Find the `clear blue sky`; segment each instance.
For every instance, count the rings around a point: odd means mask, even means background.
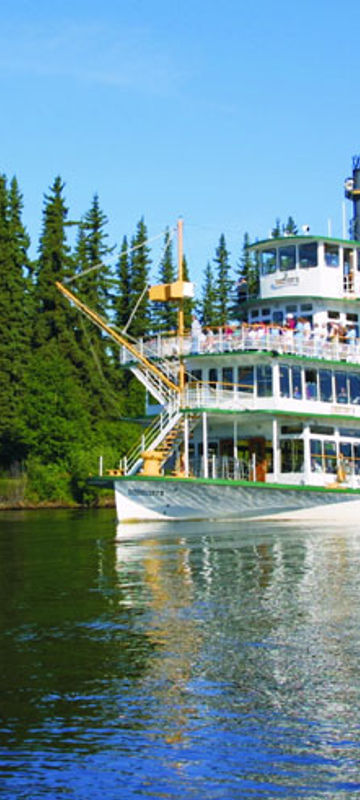
[[[233,265],[239,259],[245,230],[252,239],[266,237],[277,216],[284,222],[291,214],[299,226],[308,222],[313,233],[327,233],[330,218],[334,235],[342,235],[343,180],[351,173],[351,157],[360,151],[359,39],[360,7],[358,0],[303,0],[297,4],[282,0],[247,2],[240,0],[104,0],[98,3],[93,0],[3,0],[1,7],[0,50],[0,83],[2,114],[0,129],[1,170],[9,179],[16,173],[24,199],[24,218],[36,252],[44,197],[57,174],[66,182],[65,194],[71,218],[78,219],[89,209],[95,191],[99,194],[100,204],[109,219],[109,242],[120,244],[124,233],[131,237],[142,214],[152,237],[184,216],[185,252],[199,293],[206,261],[213,258],[220,234],[224,232]]]

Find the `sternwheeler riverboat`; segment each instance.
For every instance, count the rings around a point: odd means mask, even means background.
[[[178,280],[173,284],[150,287],[150,299],[179,303],[179,325],[177,335],[162,335],[133,344],[115,331],[60,284],[58,288],[121,346],[121,361],[145,386],[150,397],[159,405],[159,412],[136,446],[110,474],[94,479],[98,485],[114,485],[118,521],[280,518],[355,521],[360,510],[360,158],[353,159],[353,177],[346,182],[346,195],[355,205],[351,240],[306,234],[267,239],[250,246],[259,263],[259,291],[257,297],[245,297],[241,305],[242,321],[221,330],[201,331],[194,321],[192,332],[184,332],[183,303],[193,290],[182,276],[182,222],[178,223]]]

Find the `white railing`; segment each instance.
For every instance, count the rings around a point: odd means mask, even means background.
[[[220,329],[215,333],[202,334],[196,341],[189,334],[180,341],[177,336],[159,336],[139,342],[139,347],[150,359],[166,359],[169,375],[175,376],[179,353],[185,356],[200,354],[214,354],[245,351],[272,352],[297,355],[309,358],[318,358],[328,360],[343,360],[354,363],[360,363],[360,339],[356,339],[351,343],[335,339],[328,340],[314,334],[307,338],[284,329],[274,327],[258,328],[246,324],[229,333],[226,329]],[[124,349],[121,358],[123,364],[133,361],[131,354]]]
[[[239,480],[253,480],[253,466],[244,460],[228,456],[222,456],[210,455],[206,461],[201,457],[190,459],[189,466],[189,476],[199,478],[208,477],[214,479]]]
[[[127,475],[135,474],[141,466],[143,461],[142,452],[152,449],[156,449],[178,422],[181,416],[179,410],[179,404],[175,403],[158,416],[150,426],[145,430],[140,439],[129,452],[128,454],[121,459],[120,466],[121,471]]]

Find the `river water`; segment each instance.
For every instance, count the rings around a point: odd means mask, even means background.
[[[234,800],[238,798],[360,798],[360,526],[349,528],[265,523],[182,523],[115,527],[114,511],[80,512],[58,511],[0,513],[0,652],[1,684],[0,725],[0,798],[8,800],[114,800],[119,799]]]

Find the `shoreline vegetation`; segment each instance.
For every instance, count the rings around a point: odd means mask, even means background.
[[[0,478],[0,510],[22,510],[55,509],[77,509],[112,508],[115,506],[113,489],[99,491],[94,487],[89,488],[89,494],[86,500],[80,501],[75,500],[71,493],[70,486],[68,493],[56,496],[56,491],[51,494],[54,496],[46,498],[41,497],[32,490],[26,475],[16,478]]]

